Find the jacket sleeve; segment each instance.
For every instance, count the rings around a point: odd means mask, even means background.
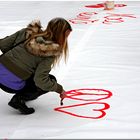
[[[4,37],[6,38],[0,39],[0,50],[4,53],[8,52],[10,50],[14,47],[17,46],[15,45],[23,41],[24,39],[25,41],[25,29],[21,29],[23,30],[18,31],[15,33],[9,36]]]
[[[45,59],[47,60],[43,60],[38,66],[35,72],[34,80],[37,87],[38,87],[45,91],[54,91],[58,93],[61,93],[63,91],[63,87],[59,84],[53,79],[50,79],[49,74],[49,73],[51,70],[51,65],[54,59],[55,58],[49,57],[47,58]]]

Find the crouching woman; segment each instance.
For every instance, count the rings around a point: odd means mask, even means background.
[[[67,40],[69,35],[72,30],[71,26],[65,19],[61,18],[55,18],[50,20],[46,28],[43,32],[40,21],[35,21],[30,23],[27,27],[20,30],[15,33],[0,40],[0,50],[4,53],[0,57],[0,88],[5,91],[9,93],[13,93],[15,94],[9,102],[8,104],[15,109],[17,109],[23,114],[30,114],[34,113],[34,109],[27,106],[25,101],[33,100],[42,95],[50,91],[54,91],[60,94],[61,99],[65,98],[65,91],[62,85],[58,84],[55,76],[49,74],[52,68],[59,62],[62,57],[67,58],[68,48]]]

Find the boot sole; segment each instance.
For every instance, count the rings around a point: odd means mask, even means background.
[[[35,112],[36,111],[32,108],[28,108],[28,111],[24,109],[20,106],[17,104],[13,104],[10,102],[7,104],[15,109],[17,109],[23,114],[31,114]],[[29,112],[29,110],[30,110],[30,111]]]

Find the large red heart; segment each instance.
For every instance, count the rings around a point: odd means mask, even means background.
[[[107,114],[105,113],[107,112],[103,111],[110,108],[110,105],[106,103],[102,102],[87,102],[89,103],[78,104],[67,106],[55,108],[55,111],[57,111],[70,115],[77,117],[83,118],[94,119],[98,119],[103,117]],[[91,107],[95,105],[98,107],[100,107],[96,105],[103,105],[104,107],[98,109],[94,108],[90,109],[92,110],[87,110],[87,105],[89,108],[89,106]],[[77,107],[79,107],[79,109],[78,112],[74,113],[75,112],[75,108],[77,108],[78,109]],[[90,115],[91,113],[92,115],[92,116]],[[87,112],[84,111],[86,110]]]

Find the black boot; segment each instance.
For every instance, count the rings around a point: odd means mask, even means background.
[[[25,103],[25,102],[22,98],[22,97],[18,95],[14,95],[8,104],[10,106],[14,108],[14,109],[18,109],[22,114],[31,114],[35,112],[36,111],[32,108],[28,108]]]

